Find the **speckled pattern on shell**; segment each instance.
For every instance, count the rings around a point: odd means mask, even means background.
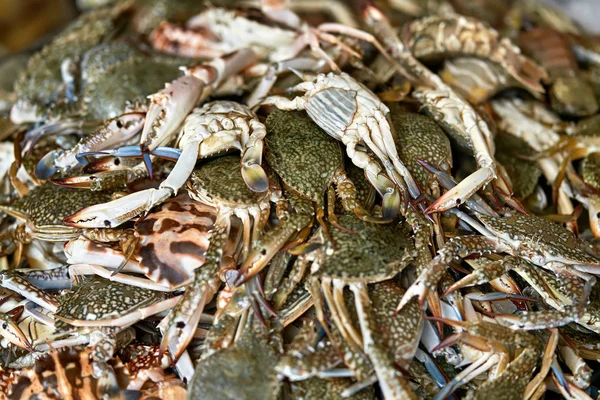
[[[83,14],[51,42],[29,60],[26,73],[22,75],[15,85],[15,90],[19,96],[20,101],[25,101],[35,105],[48,103],[60,90],[63,84],[61,73],[61,64],[65,59],[70,58],[74,61],[79,61],[86,51],[97,45],[116,29],[115,19],[120,13],[119,8],[104,8],[92,12]]]
[[[324,255],[323,259],[319,264],[319,268],[313,276],[324,276],[343,279],[345,281],[362,281],[366,280],[370,282],[380,281],[388,278],[401,267],[408,252],[412,252],[414,245],[398,224],[377,225],[362,221],[352,215],[344,215],[339,218],[339,224],[357,233],[350,233],[335,229],[330,230],[337,249],[332,251],[330,243],[326,244],[326,248],[322,253],[332,253]]]
[[[596,189],[600,189],[600,152],[590,154],[584,158],[581,168],[582,170],[582,176],[586,184],[591,186]]]
[[[67,318],[79,320],[92,320],[114,319],[128,314],[142,307],[148,306],[161,299],[161,294],[150,290],[111,281],[95,276],[85,280],[77,285],[70,291],[59,297],[59,305],[56,314]],[[61,324],[56,320],[57,330]]]
[[[287,185],[314,201],[321,202],[333,179],[334,174],[343,164],[343,156],[338,142],[332,138],[301,112],[275,111],[269,115],[266,122],[267,130],[265,141],[267,151],[266,158],[268,163]]]
[[[444,168],[452,167],[452,155],[450,146],[450,142],[443,131],[435,121],[429,117],[414,113],[401,112],[397,107],[391,108],[390,119],[397,134],[396,143],[399,155],[406,167],[422,188],[426,188],[431,180],[435,178],[422,167],[417,161],[418,159],[423,160],[433,165],[438,165]]]
[[[66,217],[71,215],[82,209],[93,205],[107,202],[111,200],[110,193],[66,188],[55,185],[50,182],[46,183],[33,189],[29,194],[13,203],[11,206],[7,207],[8,210],[14,210],[18,213],[26,215],[35,226],[63,225],[62,220]]]
[[[404,294],[405,290],[391,279],[380,283],[368,286],[369,297],[371,300],[373,308],[374,318],[381,335],[383,347],[392,351],[392,356],[398,364],[407,367],[417,348],[420,339],[423,322],[423,315],[416,301],[411,302],[396,314],[395,311],[398,301]]]
[[[277,355],[274,349],[267,342],[265,338],[260,335],[245,334],[233,345],[217,352],[197,364],[196,369],[188,390],[188,400],[200,398],[207,400],[252,400],[256,399],[271,400],[277,399],[279,388],[275,366],[277,359]]]
[[[311,378],[306,380],[291,383],[291,391],[290,395],[293,400],[311,400],[315,399],[324,400],[341,400],[345,399],[358,400],[372,400],[376,399],[373,386],[368,387],[349,397],[342,397],[341,394],[345,389],[354,383],[354,380],[342,378],[328,379]]]
[[[242,177],[240,169],[240,157],[237,155],[227,155],[209,161],[203,164],[194,171],[191,176],[190,190],[194,192],[201,192],[209,197],[214,205],[220,204],[234,207],[235,205],[248,204],[246,205],[256,204],[264,198],[265,193],[260,193],[254,192],[247,187]]]
[[[600,265],[600,260],[595,258],[585,251],[589,245],[575,237],[570,231],[556,223],[551,222],[533,215],[526,215],[516,214],[508,217],[495,217],[479,215],[484,224],[500,237],[509,236],[511,240],[517,240],[521,242],[520,249],[526,252],[533,250],[547,257],[553,257],[570,264]]]

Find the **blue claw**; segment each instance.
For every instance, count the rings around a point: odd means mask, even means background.
[[[153,175],[152,162],[150,156],[151,155],[147,153],[143,153],[142,155],[144,163],[148,172],[150,180],[151,179],[153,179]]]
[[[42,180],[46,180],[52,177],[57,171],[57,169],[54,163],[58,155],[56,151],[51,151],[42,158],[38,163],[35,169],[35,173],[36,177]]]
[[[182,151],[179,149],[171,147],[166,147],[162,146],[164,147],[158,147],[155,149],[151,151],[151,154],[157,157],[167,159],[172,161],[176,161],[178,160],[180,156]]]
[[[115,149],[108,149],[100,151],[94,152],[84,152],[78,154],[82,157],[97,156],[103,156],[126,157],[143,157],[142,151],[139,146],[135,145],[133,146],[126,146]]]
[[[568,394],[571,395],[571,391],[569,387],[569,383],[564,375],[564,374],[558,363],[554,360],[551,365],[551,368],[553,372],[561,386],[565,389]]]

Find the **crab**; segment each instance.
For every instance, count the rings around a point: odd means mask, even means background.
[[[81,230],[64,225],[62,219],[76,211],[90,205],[104,202],[110,199],[110,194],[103,192],[88,192],[62,188],[51,183],[47,183],[36,188],[23,198],[16,201],[9,205],[0,205],[0,209],[22,221],[19,226],[15,228],[13,237],[19,243],[29,243],[33,238],[45,241],[65,241],[78,236]],[[17,258],[21,257],[18,252]]]
[[[520,83],[499,66],[490,61],[472,57],[462,57],[454,59],[445,60],[443,68],[439,73],[440,77],[458,93],[472,104],[478,105],[484,103],[492,97],[507,89],[524,87]],[[541,93],[529,90],[531,94],[539,97]]]
[[[200,396],[205,399],[222,399],[225,392],[230,399],[250,399],[259,398],[276,400],[280,390],[280,386],[275,368],[279,354],[276,338],[270,338],[265,329],[260,327],[253,317],[248,319],[239,338],[233,345],[212,354],[198,363],[193,377],[190,382],[188,396],[193,397]]]
[[[306,110],[311,119],[328,134],[344,144],[349,157],[356,166],[365,170],[366,176],[386,202],[387,198],[394,208],[399,209],[397,186],[403,192],[408,190],[413,199],[419,198],[420,192],[418,186],[400,159],[394,142],[392,128],[388,120],[389,109],[366,87],[345,73],[337,74],[318,74],[313,80],[303,82],[289,90],[294,91],[301,91],[305,94],[291,100],[281,96],[270,96],[263,100],[262,105],[272,105],[283,110]],[[377,156],[383,165],[384,170],[371,154],[363,150],[363,145]],[[335,103],[343,105],[343,108],[331,106]],[[408,203],[408,195],[404,199]]]
[[[172,308],[179,298],[166,298],[158,292],[109,281],[98,277],[92,277],[81,282],[65,295],[60,297],[59,306],[54,315],[56,328],[55,337],[87,335],[92,351],[92,375],[108,386],[117,384],[111,367],[107,363],[114,355],[118,345],[117,334],[134,323],[157,313]]]
[[[339,346],[346,363],[355,370],[358,380],[369,378],[369,359],[385,396],[392,398],[415,398],[405,379],[395,373],[394,362],[407,363],[414,354],[420,334],[422,315],[415,302],[396,318],[393,317],[393,299],[402,294],[402,289],[389,280],[415,258],[414,244],[402,231],[400,226],[386,225],[380,226],[361,221],[351,216],[341,216],[339,221],[356,233],[350,233],[337,230],[331,232],[337,248],[333,249],[328,241],[312,255],[314,260],[311,267],[311,293],[315,299],[317,314],[323,327],[328,326],[325,316],[325,303],[330,311],[332,324],[329,330],[330,339]],[[352,290],[360,329],[357,331],[347,308],[344,293],[346,285]],[[366,286],[377,281],[378,285]]]
[[[239,170],[239,159],[235,156],[225,156],[210,161],[192,173],[191,181],[188,186],[188,192],[192,198],[217,208],[217,217],[211,233],[210,242],[205,254],[204,266],[195,270],[193,282],[188,285],[182,299],[168,316],[161,345],[164,352],[169,345],[173,359],[177,360],[185,349],[195,331],[204,306],[214,294],[220,284],[219,277],[220,269],[231,269],[233,265],[219,266],[225,263],[235,265],[235,259],[223,260],[223,249],[227,242],[234,217],[241,219],[243,235],[241,260],[245,258],[256,241],[262,234],[270,208],[270,200],[277,199],[277,188],[260,193],[252,191],[247,187]]]
[[[177,162],[173,170],[157,189],[147,189],[105,204],[83,210],[66,219],[66,223],[76,226],[93,228],[106,227],[115,227],[163,202],[177,192],[189,178],[198,157],[207,157],[233,147],[242,150],[241,171],[246,185],[255,192],[265,192],[268,188],[268,180],[265,172],[261,166],[262,152],[262,140],[266,133],[264,125],[259,122],[255,114],[243,105],[230,101],[219,101],[206,104],[192,113],[185,119],[179,144],[183,150],[179,152],[160,147],[155,150],[155,154],[166,154],[177,158]]]
[[[458,95],[436,75],[419,62],[399,38],[383,13],[373,6],[369,6],[364,9],[365,20],[388,50],[394,60],[393,66],[402,75],[408,78],[416,87],[411,95],[420,102],[425,113],[430,115],[438,122],[451,138],[456,140],[460,146],[472,152],[477,163],[479,169],[440,197],[424,211],[428,213],[445,211],[463,203],[480,189],[495,179],[495,183],[501,191],[508,194],[512,192],[505,179],[496,179],[500,171],[500,177],[504,178],[503,170],[499,169],[493,157],[494,150],[493,135],[488,126],[471,105]]]
[[[261,11],[254,9],[242,9],[234,10],[215,7],[209,8],[187,21],[185,28],[164,21],[151,35],[152,44],[156,49],[189,57],[219,57],[242,48],[250,48],[258,54],[261,60],[274,63],[296,58],[307,47],[328,63],[332,70],[340,72],[338,65],[320,46],[320,42],[339,46],[344,51],[354,56],[359,56],[356,52],[332,34],[339,33],[369,42],[381,49],[376,40],[368,33],[347,25],[335,23],[326,23],[314,28],[310,26],[288,7],[288,0],[261,0]],[[311,4],[312,9],[317,5]]]
[[[532,91],[543,93],[544,89],[539,81],[547,76],[545,71],[533,61],[522,55],[520,50],[507,38],[500,38],[498,32],[475,19],[457,15],[443,17],[431,16],[415,20],[405,26],[400,36],[402,41],[417,59],[433,59],[442,57],[463,56],[475,56],[489,60],[500,66],[515,79]]]
[[[588,209],[590,226],[595,236],[600,235],[600,222],[598,218],[598,212],[600,208],[600,201],[597,196],[576,174],[570,164],[573,159],[584,157],[594,151],[595,118],[582,120],[574,130],[580,134],[575,134],[573,138],[569,137],[563,138],[553,129],[546,125],[554,125],[556,116],[538,102],[527,102],[519,100],[498,99],[491,102],[492,108],[499,119],[498,126],[503,130],[525,141],[538,154],[528,158],[536,160],[548,182],[552,183],[553,189],[553,200],[556,204],[559,213],[567,215],[574,213],[574,208],[570,198],[576,199]],[[565,175],[569,177],[570,185],[564,182]],[[563,156],[562,151],[567,151]]]
[[[17,101],[11,109],[11,121],[16,124],[35,122],[46,119],[47,106],[54,104],[60,107],[68,107],[77,100],[77,84],[74,74],[78,64],[87,51],[98,45],[116,30],[119,18],[124,15],[126,8],[121,6],[101,9],[84,14],[28,61],[27,68],[15,84],[15,91],[18,97]]]
[[[519,45],[525,54],[530,56],[542,65],[549,72],[549,95],[551,108],[562,115],[578,118],[596,114],[600,107],[593,89],[582,75],[570,41],[567,35],[546,26],[539,26],[521,33],[518,38]]]
[[[193,200],[185,192],[168,200],[157,209],[135,223],[133,229],[84,229],[82,237],[68,243],[65,248],[68,264],[89,264],[90,257],[95,257],[95,266],[113,269],[112,279],[121,278],[118,274],[124,267],[129,272],[142,272],[153,282],[173,290],[190,282],[196,269],[204,263],[204,257],[210,241],[210,230],[213,228],[217,213],[215,207]],[[109,243],[118,242],[122,254],[109,248],[99,246],[97,242]],[[231,237],[237,237],[238,226],[233,224]],[[121,282],[126,284],[128,278],[123,276]],[[178,242],[177,246],[171,246],[171,242]],[[138,282],[128,281],[137,286]],[[100,268],[90,267],[101,272]]]
[[[66,150],[61,149],[52,151],[42,158],[38,163],[35,170],[35,174],[37,178],[45,180],[50,178],[58,173],[64,173],[80,164],[85,166],[86,162],[84,158],[79,156],[79,152],[88,152],[99,151],[112,146],[117,143],[125,142],[133,137],[141,131],[144,120],[143,114],[137,113],[128,113],[116,118],[108,120],[93,132],[79,141],[73,148]]]
[[[59,349],[53,349],[48,353],[40,356],[32,367],[18,371],[8,389],[8,397],[18,399],[25,399],[45,395],[51,398],[70,398],[74,399],[89,398],[97,398],[98,380],[93,377],[89,357],[89,350],[82,351],[72,348]]]
[[[291,239],[301,242],[310,228],[315,216],[320,225],[328,229],[324,222],[325,210],[325,196],[327,196],[329,221],[340,229],[344,229],[337,222],[337,218],[334,213],[334,206],[336,195],[332,185],[337,186],[337,196],[341,198],[343,207],[363,219],[373,222],[386,222],[395,216],[395,208],[399,207],[400,197],[384,198],[383,220],[370,216],[357,201],[355,186],[345,173],[343,155],[337,141],[330,137],[308,118],[297,112],[288,112],[278,111],[270,114],[266,122],[268,133],[266,137],[267,155],[267,162],[281,178],[285,194],[290,201],[296,212],[282,216],[280,225],[269,232],[256,244],[240,269],[237,284],[241,283],[262,270],[276,253]],[[393,190],[394,184],[388,180],[389,185]]]
[[[455,320],[441,319],[446,323],[459,327],[463,331],[446,338],[439,346],[442,347],[457,344],[465,345],[483,352],[471,365],[463,370],[436,395],[437,400],[448,396],[458,388],[486,370],[490,370],[489,378],[475,389],[468,392],[467,398],[481,399],[488,398],[519,398],[524,396],[529,387],[529,383],[533,381],[532,374],[542,353],[542,349],[538,340],[528,332],[515,331],[497,324],[483,320],[453,321]],[[546,369],[551,365],[546,360]],[[497,369],[491,370],[497,364]]]
[[[135,47],[119,42],[99,46],[88,51],[81,64],[80,83],[81,93],[66,112],[53,111],[59,120],[47,123],[27,134],[25,148],[30,148],[42,136],[88,131],[88,126],[97,127],[94,131],[84,136],[78,144],[66,150],[60,149],[49,153],[40,161],[36,169],[36,175],[41,179],[47,179],[60,172],[63,174],[80,165],[87,165],[87,160],[78,154],[95,152],[116,146],[139,141],[138,133],[142,130],[146,108],[146,96],[159,90],[163,84],[176,78],[178,74],[178,66],[186,61],[174,57],[148,56]],[[80,177],[74,182],[66,178],[62,183],[78,183],[80,187],[93,183]]]
[[[551,271],[560,279],[573,301],[571,306],[563,308],[557,315],[553,313],[548,314],[531,312],[522,313],[515,325],[524,329],[537,329],[541,327],[556,327],[579,319],[592,286],[595,282],[594,275],[599,273],[600,262],[593,254],[590,245],[575,237],[566,229],[553,223],[532,215],[511,215],[504,217],[491,216],[475,213],[477,220],[459,211],[460,217],[483,236],[474,235],[460,236],[449,240],[425,270],[411,286],[403,297],[398,307],[400,310],[413,296],[418,296],[422,305],[429,290],[435,290],[436,285],[445,270],[446,265],[453,260],[471,256],[480,256],[488,254],[505,252],[512,256],[501,261],[489,264],[466,280],[475,284],[480,274],[491,280],[518,265],[522,259],[537,266]]]

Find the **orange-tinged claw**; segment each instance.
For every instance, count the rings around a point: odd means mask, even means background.
[[[465,179],[456,186],[449,190],[428,207],[424,212],[427,213],[443,212],[460,205],[468,198],[492,179],[495,175],[492,169],[484,167],[479,169]]]

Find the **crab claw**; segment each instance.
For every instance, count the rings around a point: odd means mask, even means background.
[[[144,211],[148,211],[155,205],[164,202],[173,193],[171,188],[160,188],[158,189],[149,189],[140,191],[103,204],[98,204],[84,209],[62,220],[65,225],[82,228],[98,228],[115,227],[120,225],[143,213]]]
[[[495,176],[495,173],[493,169],[488,167],[482,167],[466,178],[455,187],[449,190],[432,204],[425,210],[426,213],[443,212],[460,205],[467,199],[471,197],[475,192],[481,188]]]
[[[263,192],[267,190],[269,186],[269,182],[266,174],[264,170],[261,165],[257,164],[245,164],[242,160],[242,167],[241,171],[242,177],[247,186],[253,191],[258,192]]]
[[[37,164],[35,169],[35,173],[36,177],[42,180],[46,180],[52,177],[58,170],[55,164],[57,158],[60,150],[56,150],[50,152],[43,157]]]
[[[429,290],[426,286],[423,281],[419,280],[413,283],[405,293],[402,298],[395,311],[395,314],[398,314],[409,302],[413,297],[418,296],[419,305],[422,309],[424,305],[429,292]]]
[[[4,338],[13,344],[21,348],[31,352],[34,351],[32,347],[31,343],[27,337],[18,325],[9,314],[2,314],[0,317],[1,322],[0,325],[0,332]]]
[[[181,356],[192,339],[201,317],[206,303],[210,301],[214,293],[213,293],[209,283],[202,282],[202,284],[195,288],[188,287],[183,297],[171,312],[166,319],[166,326],[161,343],[160,354],[165,354],[168,349],[171,353],[173,366]]]
[[[393,220],[398,214],[400,210],[401,198],[398,188],[386,175],[380,173],[378,174],[373,173],[367,169],[365,172],[367,178],[382,197],[383,200],[382,205],[382,214],[383,220]],[[404,195],[405,203],[407,207],[408,197]]]
[[[91,174],[93,175],[69,177],[67,178],[53,179],[52,182],[57,185],[73,188],[86,189],[96,191],[126,186],[125,185],[128,179],[128,170],[111,170]]]

